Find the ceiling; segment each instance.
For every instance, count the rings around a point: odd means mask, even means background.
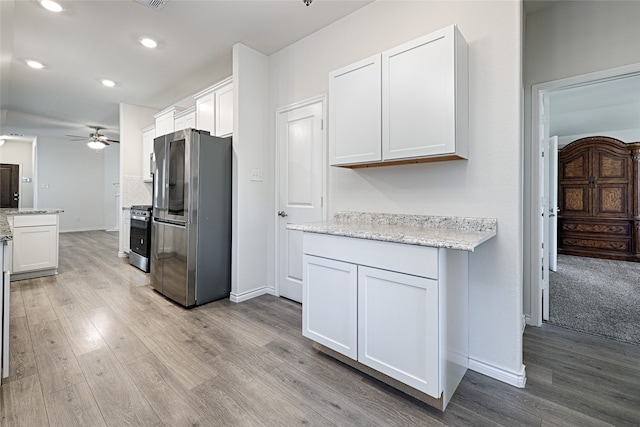
[[[119,138],[119,102],[163,109],[232,74],[232,46],[239,42],[268,55],[273,53],[359,9],[370,2],[357,0],[341,1],[315,0],[308,8],[301,0],[211,1],[169,0],[160,11],[130,0],[86,0],[82,1],[58,0],[65,10],[57,14],[47,11],[35,0],[0,0],[0,134],[16,134],[65,138],[65,134],[88,135],[90,125],[103,126],[106,137]],[[156,49],[148,49],[137,43],[141,36],[153,37],[159,44]],[[39,70],[30,69],[25,62],[29,58],[44,63],[46,68]],[[116,87],[107,88],[100,83],[103,77],[115,81]]]
[[[357,10],[370,2],[357,0],[316,0],[308,7],[300,0],[233,0],[227,1],[169,0],[160,11],[129,0],[59,0],[65,11],[57,14],[47,11],[35,0],[0,0],[0,134],[22,134],[28,141],[34,136],[66,139],[65,134],[90,135],[89,126],[103,126],[106,137],[119,138],[119,102],[163,109],[230,75],[232,46],[238,42],[269,55]],[[579,87],[554,92],[551,96],[551,134],[574,135],[612,128],[627,129],[640,127],[640,77]],[[556,4],[556,0],[525,0],[524,5],[527,14],[544,11]],[[159,46],[152,50],[143,47],[137,42],[142,35],[158,39]],[[24,61],[28,59],[36,59],[46,65],[42,70],[30,69]],[[108,89],[100,84],[102,78],[114,79],[116,86]]]

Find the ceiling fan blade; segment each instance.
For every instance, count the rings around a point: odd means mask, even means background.
[[[81,138],[85,139],[87,138],[86,136],[74,135],[67,134],[64,136],[76,138]]]
[[[104,139],[103,142],[119,143],[121,141],[110,139]]]

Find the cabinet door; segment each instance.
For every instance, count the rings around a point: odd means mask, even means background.
[[[174,111],[171,111],[156,118],[156,123],[155,127],[157,136],[162,136],[174,132],[175,121],[174,116]]]
[[[455,103],[456,97],[454,55],[454,26],[444,29],[382,53],[382,132],[383,160],[440,155],[455,152],[456,135],[455,130]]]
[[[438,281],[384,270],[358,266],[358,322],[359,326],[358,347],[358,361],[368,366],[430,395],[436,398],[440,398],[439,375],[438,294]]]
[[[196,100],[196,121],[198,129],[208,131],[213,135],[215,135],[215,93],[210,93]]]
[[[58,264],[58,230],[56,226],[47,226],[21,227],[14,227],[13,254],[13,268],[12,273],[24,272],[44,269],[57,268]]]
[[[380,54],[332,72],[329,75],[329,153],[331,165],[346,165],[377,161],[381,161],[381,92],[380,81],[381,77]]]
[[[231,83],[215,91],[215,131],[214,135],[222,137],[231,135],[233,132],[233,84]]]
[[[142,137],[142,173],[143,181],[147,182],[151,182],[153,178],[152,175],[152,163],[153,145],[153,141],[155,137],[155,128],[152,128],[143,132]]]
[[[357,266],[352,264],[308,255],[303,256],[303,303],[302,307],[303,323],[302,327],[303,335],[329,348],[356,360],[357,354]]]

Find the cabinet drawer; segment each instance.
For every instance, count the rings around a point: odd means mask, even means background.
[[[335,259],[359,265],[375,267],[381,269],[400,272],[407,274],[436,279],[438,278],[438,248],[347,237],[312,233],[304,233],[303,242],[303,253],[331,259]]]
[[[623,221],[613,222],[582,220],[578,221],[566,220],[561,219],[559,222],[561,232],[568,234],[592,234],[602,236],[606,235],[613,236],[631,237],[631,221]]]
[[[57,214],[33,215],[29,214],[27,215],[18,215],[14,216],[13,222],[13,226],[16,227],[45,226],[48,225],[57,225]]]

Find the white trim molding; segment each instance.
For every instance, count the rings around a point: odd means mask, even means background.
[[[525,365],[522,365],[519,372],[512,372],[470,357],[469,360],[469,369],[479,373],[519,388],[524,388],[526,383]]]
[[[257,297],[262,295],[267,294],[275,295],[274,289],[269,287],[264,286],[259,288],[249,291],[238,294],[232,292],[230,295],[230,301],[236,303],[240,303]]]

